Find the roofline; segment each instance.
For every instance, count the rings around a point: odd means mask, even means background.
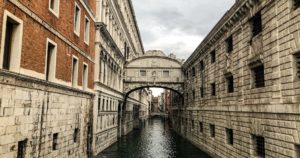
[[[143,52],[141,53],[145,54],[145,52],[141,36],[138,24],[137,22],[135,13],[132,2],[131,0],[128,0],[131,12],[132,12],[133,20],[136,27],[137,32],[141,47]]]

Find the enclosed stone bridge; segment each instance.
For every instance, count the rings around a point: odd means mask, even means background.
[[[175,56],[169,55],[171,56],[166,56],[163,52],[159,51],[148,51],[147,53],[126,63],[124,68],[125,70],[124,89],[124,93],[128,96],[132,92],[139,89],[149,87],[158,87],[172,90],[180,94],[183,94],[183,90],[184,76],[182,69],[182,61],[178,60]]]

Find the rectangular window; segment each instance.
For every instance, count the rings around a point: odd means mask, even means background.
[[[81,11],[79,6],[76,2],[75,4],[74,17],[74,30],[75,34],[79,36],[80,34],[80,25]]]
[[[264,137],[260,136],[253,136],[255,145],[255,148],[257,156],[261,157],[265,157],[265,141]]]
[[[213,139],[215,136],[215,125],[211,124],[210,125],[210,135]]]
[[[75,128],[73,137],[74,143],[78,142],[79,136],[79,128]]]
[[[204,88],[202,87],[200,87],[200,91],[201,95],[200,93],[202,99],[203,97],[204,99]]]
[[[58,133],[54,133],[53,136],[52,146],[52,150],[58,150]]]
[[[57,0],[49,0],[49,9],[54,15],[58,17],[59,15],[59,2],[61,1]]]
[[[203,122],[199,122],[199,130],[202,134],[203,132]]]
[[[232,35],[230,36],[226,39],[227,51],[227,53],[231,53],[233,50],[233,39]]]
[[[4,13],[4,19],[3,24],[4,26],[2,31],[4,36],[3,35],[1,46],[2,49],[0,50],[2,55],[0,58],[1,66],[2,69],[4,69],[12,71],[19,72],[21,55],[23,24],[22,20],[19,19],[15,16],[9,12],[5,10]]]
[[[163,71],[163,77],[169,77],[169,71]]]
[[[262,32],[262,23],[261,12],[259,12],[257,13],[253,16],[251,20],[252,22],[252,33],[253,37],[254,37]]]
[[[16,150],[18,150],[17,154],[17,158],[25,158],[26,152],[27,141],[29,140],[26,139],[22,141],[19,141],[18,144],[18,149]]]
[[[294,54],[294,58],[296,69],[295,67],[296,73],[295,71],[297,79],[300,79],[300,52],[298,52]]]
[[[72,83],[72,87],[76,87],[78,82],[78,60],[75,58],[73,58],[72,61],[72,78],[71,79]]]
[[[140,70],[140,76],[144,76],[142,77],[146,76],[146,70]]]
[[[204,71],[205,67],[204,62],[202,61],[200,61],[200,71]]]
[[[226,77],[227,85],[227,92],[229,93],[233,93],[234,91],[234,79],[232,75],[230,75]]]
[[[300,158],[300,145],[295,145],[295,156],[296,158]]]
[[[293,0],[293,5],[294,9],[296,9],[300,7],[300,0]]]
[[[195,67],[193,67],[192,70],[192,76],[195,77],[196,73]]]
[[[84,40],[86,44],[89,44],[90,38],[90,21],[86,16],[85,19],[85,23],[84,27],[85,25],[84,34],[85,32],[84,36]]]
[[[210,54],[211,58],[211,62],[212,64],[216,62],[216,51],[214,49]]]
[[[193,100],[197,99],[196,98],[195,90],[193,90],[192,94],[193,92]]]
[[[101,108],[101,98],[98,98],[98,114],[100,114]]]
[[[46,60],[46,65],[45,63],[46,69],[45,67],[46,71],[46,80],[49,81],[53,81],[55,78],[56,60],[57,48],[57,44],[52,41],[48,39],[47,40]]]
[[[194,129],[194,120],[192,120],[192,129]]]
[[[262,65],[252,68],[253,75],[255,87],[256,88],[266,87],[265,86],[264,71],[264,67],[265,66]]]
[[[89,65],[85,64],[83,66],[83,90],[86,90],[88,86],[88,66]]]
[[[213,83],[211,85],[211,94],[212,96],[216,96],[216,85],[217,84]]]
[[[231,129],[226,128],[227,144],[233,145],[233,130]]]

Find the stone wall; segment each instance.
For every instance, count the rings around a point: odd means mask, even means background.
[[[300,112],[299,103],[299,85],[297,57],[296,53],[300,50],[298,39],[299,35],[299,19],[300,9],[293,6],[293,0],[259,1],[248,0],[236,3],[218,23],[183,66],[187,77],[185,89],[185,105],[179,108],[179,113],[173,112],[177,115],[174,119],[177,131],[203,149],[218,157],[265,157],[299,157],[299,125]],[[254,17],[261,14],[262,31],[254,35]],[[233,76],[233,90],[231,93],[228,76]],[[263,66],[263,75],[258,74],[255,70],[258,66]],[[258,86],[257,76],[263,77],[263,85]],[[228,49],[228,41],[232,36],[232,50]],[[232,129],[233,145],[229,141],[231,136],[227,132]],[[216,61],[211,60],[213,51],[215,55]],[[200,132],[200,121],[203,126],[203,132]]]
[[[54,84],[50,84],[43,81],[23,76],[1,71],[0,76],[0,157],[16,157],[18,149],[18,142],[25,140],[27,142],[25,146],[26,150],[26,157],[87,157],[87,129],[90,124],[91,126],[89,111],[90,111],[93,95],[91,94],[61,86]],[[58,133],[56,149],[53,149],[53,134]],[[79,129],[75,139],[75,129]]]

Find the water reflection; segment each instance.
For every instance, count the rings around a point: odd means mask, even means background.
[[[124,137],[118,142],[98,155],[97,158],[210,158],[209,156],[188,142],[184,139],[173,132],[167,122],[162,118],[154,118],[149,120],[143,125],[144,127],[140,130],[136,130]]]

